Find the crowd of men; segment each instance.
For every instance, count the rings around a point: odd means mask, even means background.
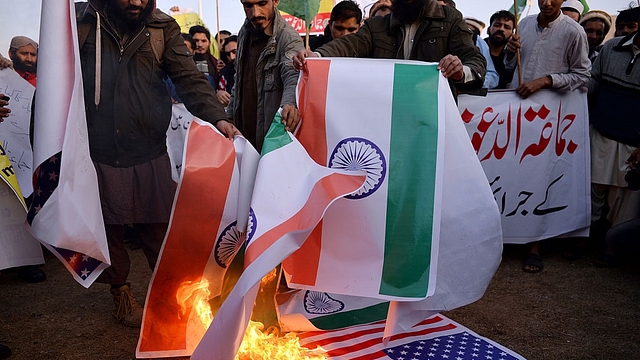
[[[578,0],[537,0],[541,13],[525,17],[516,25],[516,16],[505,9],[494,12],[487,25],[480,20],[461,15],[452,0],[380,0],[371,7],[366,21],[357,3],[349,0],[340,1],[334,8],[324,34],[312,40],[310,49],[306,49],[300,36],[282,17],[277,9],[279,0],[240,0],[247,19],[237,35],[224,31],[212,40],[209,29],[195,25],[185,34],[173,19],[155,7],[155,0],[91,0],[76,5],[90,151],[96,170],[112,265],[96,281],[109,284],[115,307],[113,317],[126,326],[141,326],[142,308],[133,297],[128,281],[130,261],[123,243],[123,224],[134,228],[150,267],[154,269],[168,223],[175,190],[164,137],[171,117],[172,102],[181,102],[196,116],[213,124],[230,139],[242,133],[258,150],[278,108],[288,131],[294,131],[300,120],[295,93],[299,70],[303,69],[307,57],[352,57],[400,59],[436,62],[455,96],[460,93],[482,94],[487,89],[512,89],[524,99],[544,88],[565,91],[588,87],[591,130],[593,222],[602,221],[613,227],[638,219],[640,204],[638,192],[629,189],[624,177],[639,162],[640,124],[636,124],[640,95],[640,67],[634,66],[640,47],[640,38],[637,34],[640,7],[620,11],[614,25],[610,15],[597,9],[586,12]],[[10,66],[35,87],[38,43],[25,37],[15,37],[6,58],[0,59],[0,68]],[[537,273],[543,269],[538,242],[532,242],[523,270]],[[610,267],[616,263],[616,242],[610,242],[597,265]],[[0,98],[0,122],[10,115],[12,102]],[[584,246],[578,240],[566,257],[577,258]],[[213,57],[210,41],[218,41],[220,58]],[[165,42],[156,56],[144,56],[159,51],[152,42],[159,39]],[[615,29],[615,38],[603,42],[612,25]],[[435,32],[446,34],[446,39],[433,41]],[[11,353],[0,346],[0,359]],[[131,36],[146,30],[146,37]],[[487,38],[480,37],[486,25]]]

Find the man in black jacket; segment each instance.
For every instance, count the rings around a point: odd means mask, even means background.
[[[115,305],[113,316],[126,326],[140,327],[143,311],[132,296],[128,278],[130,266],[128,254],[122,243],[122,224],[133,224],[138,233],[143,251],[152,270],[155,266],[167,227],[176,186],[171,179],[171,169],[166,147],[166,133],[171,117],[171,99],[162,79],[169,75],[186,106],[195,116],[212,123],[224,134],[230,138],[240,133],[233,125],[226,121],[226,115],[207,79],[197,69],[180,33],[180,29],[175,20],[155,8],[155,0],[89,0],[89,3],[76,3],[76,7],[90,152],[96,170],[110,256],[112,264],[96,280],[110,285]]]

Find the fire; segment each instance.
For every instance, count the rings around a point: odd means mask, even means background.
[[[263,327],[262,323],[250,321],[242,343],[235,358],[237,360],[289,360],[293,359],[308,360],[318,360],[327,359],[322,348],[319,347],[313,351],[300,346],[298,338],[295,333],[286,333],[281,337],[277,329],[271,328],[266,332],[262,331]]]
[[[205,279],[203,279],[199,282],[186,281],[181,284],[176,295],[176,299],[181,308],[181,316],[189,316],[186,312],[191,304],[197,313],[196,314],[200,319],[205,329],[207,330],[213,320],[213,315],[208,301],[210,297],[209,282]]]
[[[264,325],[259,322],[250,321],[242,343],[235,358],[237,360],[323,360],[327,358],[323,349],[319,346],[313,351],[300,346],[298,338],[295,333],[280,334],[277,328],[271,327],[263,332]],[[190,306],[195,310],[197,315],[200,319],[204,328],[208,329],[213,319],[213,315],[208,301],[210,296],[209,283],[205,278],[198,282],[186,281],[181,284],[176,295],[176,299],[181,308],[181,316],[190,316],[186,313]],[[261,287],[276,279],[276,268],[262,279]]]

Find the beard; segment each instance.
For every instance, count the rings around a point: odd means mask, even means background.
[[[498,39],[492,34],[489,35],[489,41],[492,45],[497,46],[501,46],[499,47],[505,46],[508,42],[508,38],[502,32],[502,39]]]
[[[106,2],[105,12],[113,15],[109,17],[117,28],[126,31],[135,30],[146,20],[153,10],[154,6],[154,1],[149,1],[146,7],[142,8],[137,6],[129,5],[124,10],[115,5],[113,0]],[[139,16],[132,17],[128,10],[140,10]]]
[[[35,74],[37,70],[37,64],[35,63],[31,65],[29,65],[21,61],[17,58],[13,59],[10,60],[12,60],[14,69],[19,71],[31,73]]]
[[[401,23],[406,24],[411,24],[415,22],[420,16],[424,7],[428,1],[434,1],[432,0],[414,0],[408,4],[405,0],[392,0],[393,9],[392,11],[394,15],[398,18]]]

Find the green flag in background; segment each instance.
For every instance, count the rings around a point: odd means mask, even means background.
[[[580,1],[584,7],[584,11],[581,13],[584,14],[590,10],[590,7],[588,5],[586,0],[580,0]]]
[[[521,19],[520,18],[526,7],[531,5],[531,0],[516,0],[517,9],[517,13],[515,10],[514,12],[514,6],[512,5],[508,11],[514,14],[515,14],[517,19]]]
[[[279,10],[283,11],[291,15],[299,18],[305,21],[306,27],[306,33],[309,34],[311,26],[311,23],[318,12],[320,7],[320,0],[281,0],[278,6]]]

